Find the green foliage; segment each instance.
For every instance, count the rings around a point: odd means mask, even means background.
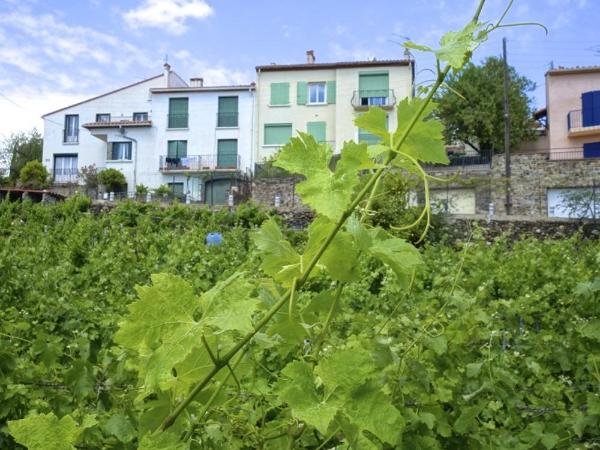
[[[22,168],[19,175],[19,185],[23,187],[37,189],[43,189],[49,185],[49,174],[46,168],[40,161],[33,160],[26,163]]]
[[[447,144],[462,141],[482,150],[502,151],[504,147],[503,61],[496,57],[489,57],[479,66],[469,63],[460,72],[450,75],[437,98],[436,114],[445,125],[445,137]],[[509,95],[511,136],[510,149],[517,149],[521,143],[535,138],[535,127],[531,119],[533,111],[531,99],[528,94],[535,89],[535,83],[518,74],[514,68],[509,67]]]
[[[74,420],[68,415],[63,417],[59,420],[53,413],[47,414],[31,415],[24,419],[8,422],[8,429],[17,442],[25,446],[30,450],[44,450],[48,449],[63,450],[75,450],[74,444],[83,430],[95,424],[95,420],[90,417],[85,419],[82,426],[78,427]]]
[[[172,190],[170,189],[168,185],[164,184],[162,185],[161,185],[157,188],[154,191],[155,194],[160,197],[169,196],[172,194]]]
[[[122,189],[126,187],[127,183],[124,174],[120,171],[116,169],[112,168],[108,168],[103,170],[98,173],[98,182],[105,187],[108,192],[121,192]]]
[[[144,196],[150,191],[148,187],[142,184],[138,184],[135,188],[136,195],[140,196]]]
[[[0,167],[9,167],[9,183],[14,184],[16,183],[23,168],[29,161],[42,161],[43,142],[41,134],[35,129],[28,132],[15,133],[11,135],[2,142],[0,149]]]

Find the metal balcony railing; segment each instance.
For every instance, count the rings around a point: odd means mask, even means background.
[[[393,108],[396,103],[396,98],[393,90],[388,89],[386,90],[358,90],[354,91],[351,101],[352,105],[355,109],[367,109],[371,106],[378,106],[385,109],[388,108]]]
[[[129,116],[119,115],[121,116],[116,116],[93,122],[83,124],[82,127],[87,128],[103,128],[124,127],[128,126],[133,127],[148,127],[152,125],[152,121],[149,115],[146,112],[144,115],[140,114]]]
[[[79,129],[72,130],[63,129],[63,143],[78,143],[79,141]]]
[[[238,123],[239,113],[237,112],[218,112],[217,115],[217,127],[237,127]]]
[[[160,157],[159,168],[161,172],[178,171],[188,171],[193,172],[238,170],[242,170],[242,161],[240,155],[190,155],[178,157],[172,157],[164,155]]]
[[[167,116],[168,128],[188,128],[188,122],[189,114],[185,113],[186,114],[168,114]]]
[[[454,168],[452,169],[461,168],[466,169],[470,167],[479,166],[490,166],[492,161],[492,151],[482,151],[481,153],[474,155],[452,154],[448,154],[449,164],[445,165],[441,164],[425,164],[426,169],[435,169]]]
[[[54,168],[53,171],[53,177],[54,183],[59,184],[68,184],[77,182],[79,178],[79,172],[77,168]]]
[[[592,108],[584,110],[574,110],[569,112],[567,116],[567,123],[569,131],[576,128],[595,127],[600,127],[600,108]]]

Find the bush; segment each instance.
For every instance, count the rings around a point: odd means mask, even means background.
[[[40,161],[34,160],[26,163],[20,171],[19,180],[19,184],[23,187],[37,189],[41,189],[46,188],[49,184],[49,173],[43,164]]]
[[[171,196],[172,192],[168,185],[163,184],[154,190],[155,195],[159,197],[170,196]]]
[[[125,188],[127,184],[126,179],[123,173],[116,169],[110,168],[102,171],[98,174],[98,179],[99,183],[103,185],[107,191],[112,192],[121,192]]]
[[[81,167],[80,171],[81,177],[88,191],[98,192],[97,191],[99,184],[99,175],[96,167],[93,163],[92,165],[86,166]]]
[[[150,189],[146,186],[142,184],[138,184],[135,189],[136,193],[136,195],[140,196],[144,196],[148,194],[149,190]]]

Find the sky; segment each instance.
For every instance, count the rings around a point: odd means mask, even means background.
[[[40,115],[76,102],[161,73],[165,58],[182,78],[203,77],[208,85],[245,84],[254,80],[254,66],[263,64],[306,62],[305,50],[313,49],[319,62],[401,58],[404,52],[400,44],[405,38],[434,47],[444,32],[459,29],[468,21],[476,5],[475,0],[109,0],[0,0],[0,140],[7,138],[11,133],[44,127]],[[475,63],[490,55],[501,55],[502,37],[508,38],[508,62],[539,86],[532,94],[536,107],[545,106],[544,74],[551,67],[600,65],[600,35],[597,31],[600,17],[600,0],[515,0],[506,22],[538,21],[548,26],[548,35],[539,27],[499,29],[474,55]],[[415,52],[419,83],[428,83],[434,61],[430,56]],[[487,0],[481,19],[493,21],[498,18],[509,0]]]

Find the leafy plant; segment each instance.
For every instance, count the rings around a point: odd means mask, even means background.
[[[142,184],[138,184],[137,186],[136,184],[136,195],[141,196],[145,196],[150,191],[148,187]]]
[[[94,164],[87,166],[83,166],[79,171],[81,177],[88,192],[97,192],[100,183],[99,178],[99,173],[97,168]]]
[[[111,168],[106,169],[98,173],[98,182],[102,185],[110,192],[121,192],[122,189],[126,187],[127,183],[126,179],[123,173],[117,169]]]
[[[168,185],[164,184],[162,185],[161,185],[157,188],[154,191],[155,194],[160,197],[170,196],[172,194],[172,190],[170,189]]]
[[[26,163],[21,170],[19,176],[19,184],[23,187],[37,189],[43,189],[49,185],[49,173],[43,164],[40,161],[34,160]]]

